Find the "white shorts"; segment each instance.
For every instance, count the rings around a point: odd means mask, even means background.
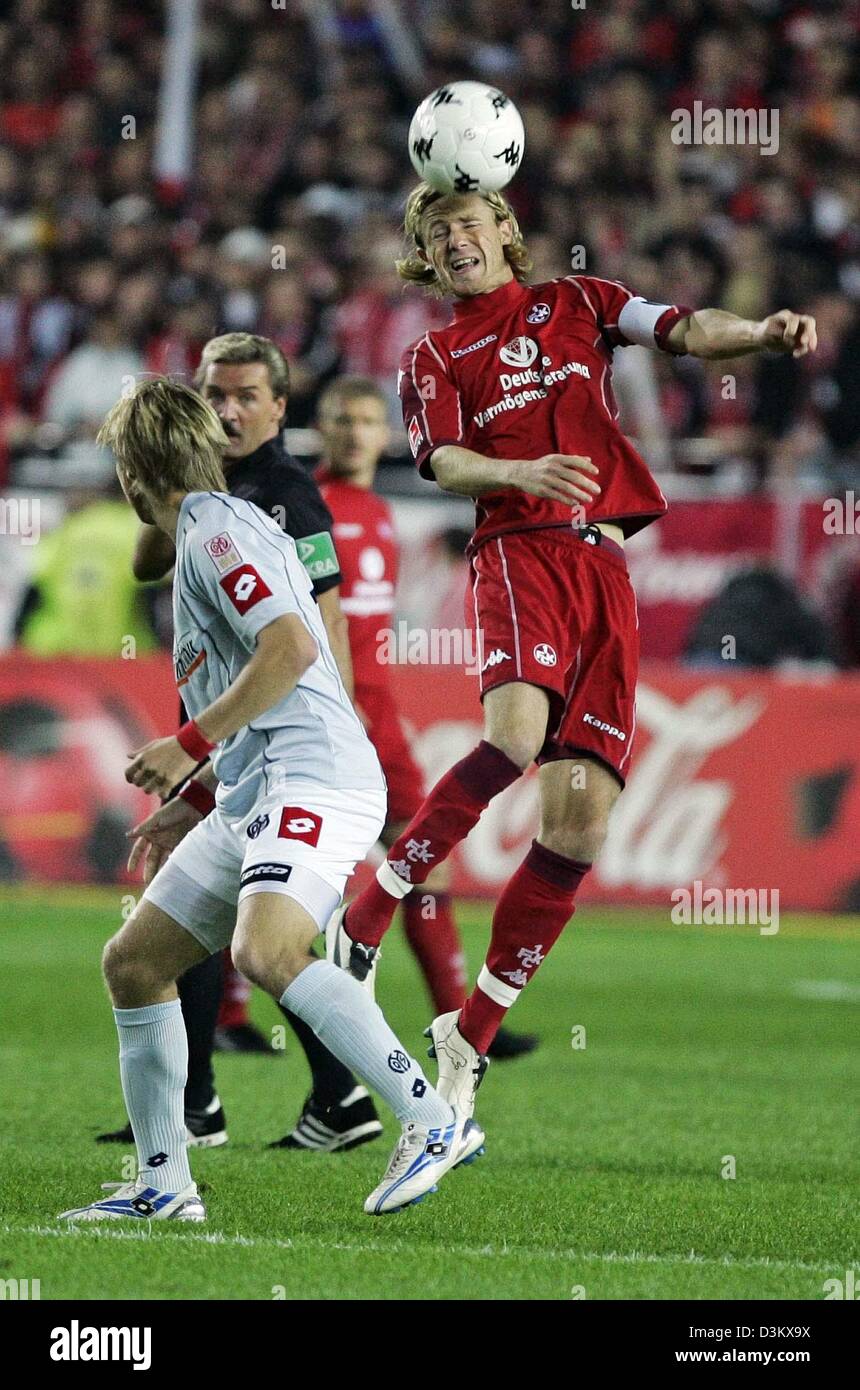
[[[175,920],[212,953],[228,945],[233,936],[239,900],[257,892],[275,892],[294,898],[310,914],[321,932],[342,899],[348,879],[379,838],[387,815],[385,790],[347,791],[288,781],[241,817],[229,817],[216,808],[178,844],[143,895]]]

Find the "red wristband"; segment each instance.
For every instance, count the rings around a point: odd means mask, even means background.
[[[203,762],[217,745],[207,740],[198,727],[193,719],[190,719],[180,727],[176,736],[180,745],[184,751],[198,763]]]
[[[180,798],[185,800],[205,817],[214,809],[216,802],[214,794],[200,782],[192,778],[182,789],[179,794]]]

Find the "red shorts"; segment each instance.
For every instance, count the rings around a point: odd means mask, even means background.
[[[367,722],[367,733],[378,754],[388,787],[388,822],[409,821],[421,805],[425,795],[423,774],[416,763],[404,733],[392,694],[386,687],[364,687],[360,685],[356,688],[355,700]]]
[[[475,625],[480,633],[481,693],[516,680],[546,688],[551,700],[547,737],[536,761],[542,763],[589,754],[610,768],[624,785],[635,729],[635,691],[638,672],[639,639],[636,603],[622,548],[606,540],[594,545],[563,527],[509,533],[486,541],[471,558]]]

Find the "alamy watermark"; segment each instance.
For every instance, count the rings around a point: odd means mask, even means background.
[[[720,146],[743,145],[758,146],[761,154],[770,156],[776,154],[779,148],[779,109],[705,108],[701,100],[695,100],[690,111],[679,107],[671,113],[671,141],[677,145],[716,145]]]
[[[41,1300],[41,1288],[40,1279],[27,1279],[5,1278],[0,1280],[0,1301],[26,1301]]]
[[[779,890],[762,888],[704,888],[702,880],[695,880],[690,888],[677,888],[671,894],[671,921],[677,925],[758,925],[760,934],[771,935],[779,931]]]
[[[40,527],[41,516],[40,509],[40,500],[36,498],[0,498],[0,535],[18,536],[24,545],[33,545],[39,541],[41,532]]]
[[[848,490],[843,498],[827,498],[823,504],[824,514],[822,528],[825,535],[860,535],[860,495],[855,495],[854,490]]]
[[[377,647],[376,660],[380,665],[445,665],[462,666],[468,675],[478,675],[482,669],[480,636],[476,631],[466,628],[435,628],[412,627],[404,620],[399,620],[394,628],[380,629],[376,634]],[[484,664],[487,668],[512,658],[500,650],[488,654]]]

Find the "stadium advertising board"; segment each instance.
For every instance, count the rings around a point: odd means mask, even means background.
[[[615,811],[608,840],[582,895],[582,901],[661,903],[681,886],[778,889],[783,909],[857,909],[860,894],[860,676],[802,680],[734,673],[684,671],[675,666],[648,665],[640,679],[636,738],[628,786]],[[40,661],[14,654],[0,664],[0,722],[9,733],[0,750],[0,870],[6,881],[122,881],[126,829],[145,813],[150,799],[123,781],[126,752],[176,725],[176,698],[169,659],[159,656],[130,662]],[[430,783],[474,746],[481,733],[476,684],[456,665],[433,669],[400,664],[391,671],[397,698]],[[452,861],[454,892],[493,898],[524,856],[537,824],[537,774],[533,771],[494,802]]]

